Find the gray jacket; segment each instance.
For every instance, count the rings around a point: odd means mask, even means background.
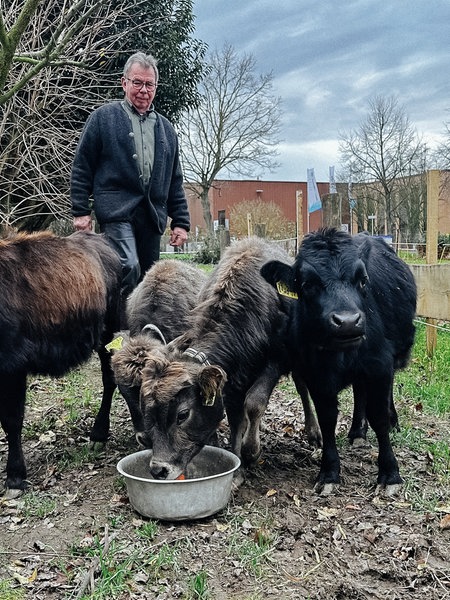
[[[155,128],[155,158],[147,198],[140,176],[131,122],[119,100],[100,107],[93,111],[87,120],[78,144],[72,168],[71,183],[72,216],[81,216],[90,214],[92,197],[94,212],[99,223],[130,221],[138,204],[146,198],[148,202],[152,221],[161,235],[165,232],[168,216],[172,219],[170,228],[181,227],[189,232],[190,222],[188,207],[183,187],[183,180],[179,157],[178,140],[175,130],[169,121],[157,113]]]

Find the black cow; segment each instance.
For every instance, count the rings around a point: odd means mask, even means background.
[[[293,266],[272,260],[262,268],[262,275],[275,286],[281,281],[299,296],[292,319],[290,334],[294,348],[296,367],[305,381],[315,405],[323,439],[323,456],[315,489],[327,494],[340,479],[340,465],[335,438],[338,409],[338,392],[352,384],[361,421],[366,411],[369,423],[376,433],[379,447],[377,484],[382,488],[388,486],[388,492],[393,492],[402,481],[389,437],[390,428],[397,423],[392,400],[394,371],[407,365],[413,344],[415,328],[413,324],[416,304],[416,286],[410,269],[382,239],[360,234],[355,236],[333,229],[324,229],[305,236]],[[358,428],[354,417],[353,430]]]
[[[113,356],[113,366],[119,385],[140,385],[140,405],[144,420],[145,434],[141,441],[154,449],[150,469],[155,478],[174,479],[184,472],[191,459],[214,435],[226,409],[231,435],[232,450],[246,463],[254,462],[260,453],[260,422],[272,391],[282,374],[290,372],[290,356],[285,342],[289,320],[288,299],[282,297],[259,275],[262,264],[274,256],[289,264],[289,257],[277,247],[257,238],[249,238],[236,243],[228,248],[200,293],[198,305],[192,310],[187,331],[165,347],[155,350],[137,345],[140,350],[128,352],[126,347]],[[307,395],[303,394],[306,428],[309,438],[317,441],[320,434]],[[300,393],[304,391],[303,382],[297,382]]]
[[[27,488],[25,463],[21,439],[25,406],[27,374],[42,374],[58,377],[89,359],[94,349],[98,351],[102,366],[103,390],[102,404],[91,432],[91,442],[106,442],[109,430],[109,418],[112,396],[116,386],[110,364],[110,354],[104,348],[119,327],[119,295],[121,275],[120,260],[101,235],[81,231],[65,238],[56,237],[47,231],[33,234],[19,234],[0,242],[0,422],[7,436],[8,448],[6,487],[21,490]]]

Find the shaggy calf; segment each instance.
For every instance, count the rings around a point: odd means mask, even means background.
[[[338,409],[338,392],[352,384],[355,398],[355,414],[350,437],[357,437],[357,419],[364,421],[366,415],[376,434],[379,446],[377,483],[392,493],[401,482],[397,461],[392,449],[388,432],[397,421],[392,399],[394,371],[407,365],[414,340],[414,321],[416,302],[416,286],[410,269],[383,240],[363,234],[352,236],[334,229],[324,229],[305,236],[293,266],[274,260],[263,266],[262,274],[275,288],[280,281],[298,295],[290,329],[290,334],[296,367],[304,379],[315,405],[323,440],[322,462],[316,485],[318,491],[329,492],[340,480],[340,464],[335,437]],[[366,434],[362,423],[362,435]]]
[[[199,268],[182,261],[169,259],[156,262],[146,273],[143,279],[127,300],[126,313],[130,336],[122,349],[113,355],[112,364],[119,389],[128,405],[138,443],[146,446],[143,419],[139,401],[140,387],[140,376],[137,383],[132,377],[137,365],[145,365],[147,356],[158,353],[165,344],[186,331],[188,327],[188,315],[197,303],[200,290],[208,276]]]
[[[65,238],[60,238],[46,232],[31,234],[18,234],[14,237],[0,241],[0,295],[2,299],[0,306],[0,422],[6,434],[8,445],[8,455],[6,469],[6,488],[26,489],[26,469],[21,440],[26,397],[27,374],[43,374],[57,377],[88,360],[94,350],[98,350],[102,366],[103,390],[102,404],[91,433],[91,441],[105,442],[109,429],[109,415],[115,384],[110,364],[110,356],[104,347],[119,327],[119,296],[121,273],[120,260],[101,235],[79,232]]]
[[[139,335],[146,324],[156,324],[167,342],[186,331],[188,325],[187,320],[190,310],[195,306],[200,289],[207,279],[207,275],[199,268],[183,261],[172,259],[158,261],[148,270],[143,279],[127,299],[126,310],[127,321],[131,337]]]
[[[288,299],[280,297],[276,292],[260,275],[260,267],[273,256],[289,264],[289,257],[278,248],[258,238],[251,238],[240,241],[228,248],[200,293],[198,304],[190,313],[188,330],[165,347],[160,347],[155,351],[142,347],[139,352],[119,351],[113,358],[113,366],[118,384],[140,387],[140,406],[143,417],[144,434],[141,439],[144,444],[153,448],[150,470],[153,476],[160,479],[174,479],[185,472],[189,462],[214,435],[226,409],[231,435],[232,450],[246,462],[253,462],[260,454],[259,426],[270,395],[281,375],[290,372],[290,356],[285,342],[289,317]],[[305,411],[306,427],[313,439],[320,435],[307,397],[303,396]]]

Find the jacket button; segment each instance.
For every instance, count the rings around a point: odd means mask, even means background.
[[[139,159],[138,158],[137,154],[133,154],[132,158],[135,160]]]
[[[133,132],[129,132],[129,137],[134,138],[134,133]]]

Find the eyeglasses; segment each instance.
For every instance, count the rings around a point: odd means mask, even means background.
[[[131,82],[132,86],[136,89],[140,90],[141,89],[145,86],[147,90],[152,91],[156,89],[157,85],[156,83],[147,81],[143,81],[138,79],[133,79],[125,78],[128,79],[126,80]]]

